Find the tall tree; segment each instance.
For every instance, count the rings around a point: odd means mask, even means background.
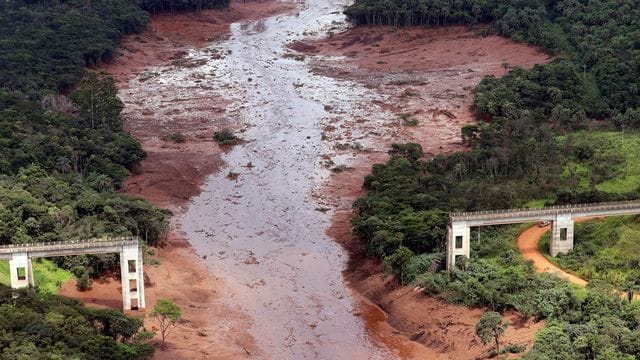
[[[81,118],[86,122],[86,126],[93,128],[102,127],[107,127],[113,130],[120,130],[122,127],[122,121],[121,112],[123,108],[123,104],[117,96],[117,89],[114,79],[104,73],[100,73],[93,71],[87,71],[76,90],[71,95],[71,99],[80,111]]]
[[[492,341],[495,341],[495,346],[496,354],[500,355],[499,340],[503,334],[509,323],[505,323],[499,313],[493,311],[489,311],[484,313],[476,325],[476,334],[481,340],[484,345]]]
[[[165,350],[165,343],[166,337],[169,333],[172,327],[174,327],[182,315],[182,311],[176,304],[171,301],[167,299],[158,299],[155,305],[150,314],[153,318],[154,316],[160,327],[160,331],[162,339],[162,349]]]

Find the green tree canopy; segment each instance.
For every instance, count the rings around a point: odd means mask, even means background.
[[[158,299],[150,314],[150,315],[154,317],[158,323],[162,339],[162,348],[165,349],[165,343],[166,337],[169,333],[172,327],[174,327],[180,319],[182,315],[181,309],[174,303],[170,300],[166,299]]]
[[[484,345],[492,341],[495,342],[496,353],[500,355],[499,342],[500,338],[503,334],[508,324],[503,322],[502,316],[498,313],[493,311],[487,311],[482,316],[476,325],[476,334],[481,340]]]

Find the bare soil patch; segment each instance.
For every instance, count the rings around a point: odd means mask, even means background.
[[[500,76],[515,66],[530,68],[536,64],[548,62],[550,58],[538,48],[513,42],[498,36],[478,36],[474,32],[463,27],[423,28],[359,27],[318,41],[298,42],[291,45],[292,49],[314,56],[311,61],[315,72],[328,76],[361,82],[387,98],[385,102],[376,104],[398,115],[397,128],[386,129],[387,135],[380,145],[386,147],[388,143],[400,141],[420,142],[428,156],[462,150],[460,143],[460,127],[473,121],[473,90],[483,77],[490,75]],[[411,120],[415,120],[415,125],[408,126]]]
[[[538,248],[538,242],[543,235],[551,229],[550,225],[539,227],[538,225],[534,225],[520,234],[517,240],[518,247],[524,258],[530,261],[532,261],[537,272],[549,272],[566,279],[572,283],[583,287],[587,285],[587,281],[560,268],[545,258]],[[585,221],[591,218],[584,218],[577,221]]]
[[[422,145],[428,157],[465,150],[460,141],[460,127],[473,121],[473,89],[483,77],[489,75],[500,76],[512,66],[531,67],[535,64],[548,62],[549,58],[537,48],[512,42],[497,36],[479,36],[463,27],[397,29],[388,27],[361,27],[317,41],[298,42],[291,45],[292,50],[310,56],[315,71],[323,75],[360,82],[379,93],[385,100],[375,104],[398,115],[398,122],[376,132],[375,143],[368,151],[352,152],[353,164],[350,170],[333,174],[321,197],[329,197],[328,203],[337,209],[329,233],[350,252],[350,264],[344,275],[354,291],[369,307],[361,314],[374,337],[387,345],[403,358],[428,358],[461,359],[481,358],[486,356],[490,346],[483,346],[474,334],[474,327],[484,310],[467,308],[444,303],[436,299],[427,297],[397,284],[393,278],[386,277],[380,262],[367,257],[351,233],[350,224],[352,215],[351,204],[357,197],[363,195],[361,187],[364,176],[369,173],[373,164],[386,161],[388,147],[395,142],[416,142]],[[544,323],[523,323],[517,314],[504,314],[512,325],[505,334],[504,343],[531,345],[535,333]],[[345,138],[360,125],[356,123],[336,130]]]

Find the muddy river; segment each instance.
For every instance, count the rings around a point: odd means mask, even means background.
[[[349,121],[358,116],[372,117],[371,100],[377,96],[358,84],[314,75],[304,59],[292,57],[286,45],[294,40],[323,35],[330,30],[344,28],[343,2],[320,0],[301,5],[296,12],[254,22],[232,25],[231,37],[208,48],[191,52],[185,59],[194,66],[163,72],[155,81],[185,85],[196,83],[223,90],[225,98],[232,100],[227,121],[231,127],[242,130],[243,144],[235,146],[222,156],[227,166],[207,179],[200,195],[194,198],[179,222],[194,248],[216,275],[224,278],[231,290],[226,297],[228,304],[251,316],[253,320],[252,332],[265,358],[373,359],[393,357],[370,339],[356,309],[356,304],[341,276],[348,255],[325,232],[330,223],[331,214],[315,194],[330,174],[322,158],[335,144],[322,140],[322,126],[330,120]],[[348,165],[344,159],[333,157],[335,164]]]
[[[159,352],[158,358],[253,357],[271,359],[322,359],[473,358],[486,352],[472,334],[480,312],[410,295],[405,291],[390,291],[379,264],[350,262],[353,293],[342,276],[349,256],[326,231],[348,247],[354,241],[349,231],[350,204],[360,192],[359,186],[373,163],[385,161],[390,142],[416,141],[431,155],[461,150],[459,127],[473,121],[471,89],[486,75],[502,75],[504,63],[529,67],[549,59],[542,51],[495,36],[477,37],[473,31],[459,27],[424,29],[356,28],[340,34],[347,26],[342,11],[348,0],[301,0],[292,11],[289,3],[232,3],[231,9],[195,17],[183,14],[151,21],[150,31],[132,37],[121,46],[124,54],[109,70],[118,80],[129,131],[141,141],[148,155],[126,186],[128,192],[176,211],[169,243],[163,267],[150,269],[148,296],[172,298],[185,309],[185,322],[177,328],[172,352]],[[243,142],[222,150],[212,140],[212,132],[225,127],[233,129]],[[510,327],[505,336],[515,343],[532,341],[535,329]],[[201,263],[189,256],[175,256],[186,238],[211,272],[204,277]],[[287,10],[286,14],[255,21],[232,24],[227,37],[227,24],[234,19],[254,19]],[[399,114],[409,114],[420,122],[417,126],[404,126]],[[172,132],[186,135],[184,144],[169,141]],[[117,289],[108,288],[102,294],[118,294]],[[195,36],[203,41],[180,43]],[[300,50],[307,55],[288,49],[289,44]],[[371,303],[384,305],[386,314]]]

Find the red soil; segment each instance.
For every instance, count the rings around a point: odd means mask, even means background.
[[[167,240],[170,245],[156,249],[160,266],[145,264],[145,288],[147,307],[146,311],[133,311],[128,314],[135,317],[143,317],[150,312],[157,299],[162,298],[170,299],[180,306],[183,312],[182,319],[176,328],[172,329],[167,339],[167,349],[163,351],[158,348],[160,343],[158,335],[151,343],[158,347],[154,359],[210,359],[213,355],[217,358],[242,358],[259,352],[252,337],[245,331],[252,321],[239,312],[219,304],[216,299],[222,296],[225,286],[222,280],[210,275],[206,268],[192,252],[188,244],[173,231]],[[75,288],[75,279],[63,285],[60,294],[75,298],[90,306],[108,307],[122,309],[121,289],[119,279],[107,278],[94,282],[90,291],[80,292]],[[146,328],[157,332],[157,324],[153,318],[148,316],[144,319]]]
[[[386,161],[386,151],[391,143],[412,141],[420,143],[429,157],[439,154],[465,150],[460,141],[460,127],[473,121],[471,89],[485,76],[505,74],[503,63],[528,67],[548,61],[548,57],[536,48],[511,42],[496,36],[480,37],[461,27],[433,29],[397,29],[385,27],[365,28],[353,29],[324,40],[292,44],[292,49],[312,55],[342,56],[336,60],[316,57],[312,59],[316,71],[329,76],[362,82],[386,98],[385,104],[376,104],[398,114],[408,114],[419,121],[418,126],[397,126],[383,129],[384,135],[375,140],[376,145],[372,150],[353,154],[356,163],[352,170],[334,174],[322,193],[337,210],[328,233],[350,252],[350,263],[344,274],[351,286],[374,310],[364,312],[363,316],[373,336],[386,344],[404,358],[433,358],[466,359],[486,356],[489,347],[480,344],[474,334],[474,327],[484,310],[466,308],[449,304],[424,296],[408,287],[399,286],[391,277],[385,277],[380,262],[367,257],[350,231],[351,202],[363,193],[361,187],[363,176],[370,172],[372,164]],[[512,325],[505,334],[504,343],[531,344],[536,331],[542,327],[543,323],[528,324],[522,322],[517,314],[503,314]],[[351,129],[343,130],[343,135],[347,136]]]
[[[537,272],[549,272],[566,279],[571,282],[578,285],[583,286],[587,286],[587,281],[572,274],[558,267],[543,256],[538,247],[538,243],[543,234],[550,230],[550,226],[541,227],[534,225],[520,234],[517,240],[518,247],[524,258],[533,262]],[[581,219],[580,221],[585,221],[590,219]]]
[[[230,23],[245,20],[252,20],[280,13],[293,8],[293,4],[267,0],[245,3],[232,2],[229,10],[154,16],[144,33],[126,37],[121,44],[122,52],[113,63],[103,68],[117,80],[121,98],[125,104],[126,129],[140,141],[147,155],[125,183],[124,188],[127,193],[142,197],[157,205],[179,213],[190,198],[200,192],[200,186],[206,177],[223,165],[219,155],[222,151],[212,139],[213,131],[229,125],[225,108],[227,101],[212,89],[205,89],[211,92],[204,98],[200,87],[190,88],[191,93],[180,93],[170,85],[162,87],[139,83],[134,78],[158,66],[168,66],[171,61],[184,59],[187,49],[203,46],[208,42],[228,35]],[[220,304],[217,300],[226,295],[224,283],[209,272],[172,221],[172,228],[161,247],[155,249],[160,266],[145,265],[147,312],[151,309],[158,298],[169,298],[183,309],[183,319],[168,338],[167,351],[156,350],[156,359],[180,359],[243,358],[260,353],[248,331],[252,321],[237,310]],[[74,280],[64,285],[59,294],[77,298],[88,304],[118,308],[122,308],[120,283],[115,278],[96,281],[88,292],[77,292]],[[176,143],[161,139],[172,133],[181,133],[187,138],[185,143]],[[155,321],[147,316],[145,326],[151,329],[155,327]],[[144,312],[133,312],[132,316],[144,316]],[[161,98],[159,104],[146,101]],[[160,344],[157,335],[154,344]]]

